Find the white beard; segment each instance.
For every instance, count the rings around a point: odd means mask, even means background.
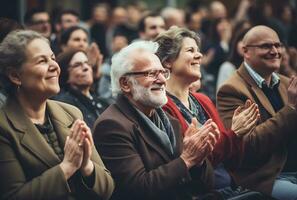
[[[155,108],[157,108],[161,107],[167,103],[167,98],[165,88],[164,86],[160,86],[156,84],[153,85],[148,88],[142,87],[144,86],[139,85],[136,79],[130,79],[132,83],[133,87],[132,97],[134,101],[137,101],[144,105]],[[161,87],[165,89],[158,95],[156,95],[151,92],[151,88],[153,88],[154,87]]]

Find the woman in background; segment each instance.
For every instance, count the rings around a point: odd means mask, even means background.
[[[92,42],[89,46],[89,36],[87,30],[81,27],[77,26],[73,26],[63,31],[61,35],[60,42],[60,47],[62,50],[62,52],[74,50],[74,49],[79,50],[86,52],[89,62],[93,69],[94,85],[95,88],[99,87],[98,84],[99,84],[99,80],[101,76],[101,67],[104,59],[102,54],[101,54],[99,46],[94,42]]]
[[[92,68],[88,62],[89,62],[88,58],[86,54],[83,50],[74,49],[62,53],[57,57],[57,61],[61,68],[60,85],[63,85],[63,88],[59,94],[54,99],[73,105],[80,109],[88,126],[92,128],[94,123],[97,118],[108,106],[108,104],[106,100],[99,98],[94,94],[90,90],[92,86],[93,82],[93,72]]]

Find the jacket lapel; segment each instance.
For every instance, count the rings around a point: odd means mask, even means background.
[[[275,113],[275,112],[270,102],[262,90],[258,86],[251,76],[250,75],[246,69],[243,64],[242,64],[239,69],[238,72],[241,77],[249,84],[252,90],[255,94],[257,98],[261,104],[267,111],[269,114],[274,115]]]
[[[166,114],[168,117],[172,126],[176,139],[176,144],[177,154],[176,156],[180,155],[182,153],[183,143],[183,138],[181,128],[179,121],[168,114]]]
[[[58,133],[57,136],[59,140],[60,144],[60,146],[63,150],[64,147],[67,135],[69,135],[70,129],[75,120],[73,117],[66,112],[64,110],[59,104],[51,100],[48,100],[47,103],[47,110],[49,114],[53,124],[55,132]]]
[[[288,88],[287,87],[289,86],[286,86],[285,81],[281,75],[280,77],[280,83],[278,89],[281,97],[284,104],[285,105],[287,104],[288,100],[288,91],[287,93]]]
[[[154,134],[150,132],[152,129],[146,126],[142,121],[136,112],[135,108],[133,108],[133,106],[129,101],[127,98],[122,95],[120,95],[117,100],[117,101],[116,105],[121,112],[131,121],[135,124],[139,131],[140,135],[148,145],[152,147],[154,150],[160,154],[164,160],[169,161],[171,160],[170,155],[165,152],[161,144],[154,138]]]
[[[14,129],[24,135],[20,138],[20,142],[24,147],[24,148],[31,152],[34,156],[41,160],[42,162],[50,167],[57,165],[60,161],[58,157],[50,146],[35,126],[31,121],[25,114],[23,110],[17,101],[12,99],[9,99],[7,104],[4,109],[4,113],[5,112],[8,119],[11,123]]]

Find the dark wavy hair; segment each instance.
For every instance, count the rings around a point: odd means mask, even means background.
[[[62,45],[66,45],[68,42],[72,33],[77,30],[81,30],[85,32],[88,37],[88,33],[87,30],[79,26],[74,26],[72,27],[71,27],[63,31],[61,35],[60,42],[61,47]]]
[[[59,64],[61,71],[60,75],[59,82],[61,88],[65,88],[66,85],[67,87],[67,83],[69,76],[68,68],[70,64],[70,62],[73,57],[76,53],[81,52],[87,55],[85,51],[78,49],[73,49],[60,53],[57,57],[57,63]]]

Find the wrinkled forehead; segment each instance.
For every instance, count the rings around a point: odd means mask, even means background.
[[[27,44],[25,51],[25,55],[28,57],[36,57],[40,55],[49,55],[53,54],[53,53],[48,42],[44,39],[38,38],[36,38],[32,40]]]
[[[142,51],[140,52],[132,55],[131,59],[132,59],[133,66],[132,71],[141,71],[155,69],[163,69],[163,67],[158,57],[154,54],[150,52],[146,51]]]

